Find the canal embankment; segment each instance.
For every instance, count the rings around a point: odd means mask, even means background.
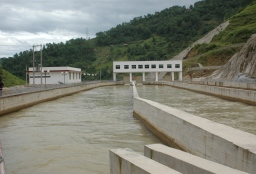
[[[99,87],[108,86],[119,85],[123,85],[123,82],[114,82],[110,81],[112,82],[103,82],[87,83],[77,84],[70,86],[64,86],[56,88],[44,88],[40,90],[18,93],[10,95],[2,96],[0,99],[0,116],[6,114],[17,111],[24,108],[32,106],[39,103],[48,101],[56,99],[61,97],[70,95],[83,91],[88,90]]]

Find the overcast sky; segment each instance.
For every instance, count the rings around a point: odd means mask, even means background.
[[[97,32],[106,31],[115,26],[124,22],[128,22],[135,17],[143,16],[149,14],[153,14],[158,11],[159,12],[174,5],[185,6],[187,7],[192,4],[200,0],[0,0],[0,58],[12,56],[16,53],[31,49],[33,44],[37,45],[55,42],[55,43],[64,42],[72,38],[94,38]]]

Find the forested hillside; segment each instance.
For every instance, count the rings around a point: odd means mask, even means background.
[[[196,40],[198,39],[221,23],[242,10],[254,0],[203,0],[196,3],[188,8],[176,6],[168,8],[154,14],[146,14],[143,16],[132,19],[129,23],[123,23],[112,28],[110,30],[97,33],[96,38],[89,40],[79,38],[70,40],[65,43],[50,43],[43,46],[43,66],[69,66],[81,68],[85,72],[96,73],[101,70],[103,79],[107,79],[112,77],[112,60],[158,60],[169,59]],[[1,60],[3,68],[20,78],[24,79],[26,66],[32,66],[32,50],[26,50],[16,54],[11,58],[4,58]],[[35,52],[36,64],[40,63],[40,52]]]
[[[97,41],[96,39],[97,46],[101,46],[112,45],[123,43],[129,43],[135,41],[141,40],[145,40],[149,38],[154,35],[165,37],[167,42],[171,42],[168,46],[169,51],[171,52],[183,45],[187,45],[187,41],[194,40],[205,34],[214,28],[219,24],[230,17],[241,9],[251,1],[249,0],[228,0],[224,1],[218,0],[203,0],[195,3],[193,7],[192,4],[189,8],[177,6],[170,7],[160,12],[156,12],[155,14],[149,14],[135,18],[128,23],[124,23],[117,26],[113,28],[108,31],[102,32],[97,33]]]

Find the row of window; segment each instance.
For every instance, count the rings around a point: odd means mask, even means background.
[[[132,70],[133,69],[138,69],[136,68],[141,69],[143,69],[143,65],[138,65],[138,68],[137,65],[131,65]],[[151,64],[151,69],[155,69],[157,66],[155,65],[157,64]],[[147,64],[145,65],[144,66],[145,69],[149,69],[150,65]],[[163,67],[164,69],[164,64],[159,64],[159,67],[158,68],[162,69]],[[167,64],[167,68],[172,68],[172,64]],[[180,64],[175,64],[175,68],[180,68]],[[124,65],[124,69],[129,69],[129,65]],[[120,69],[120,65],[116,65],[116,69]]]

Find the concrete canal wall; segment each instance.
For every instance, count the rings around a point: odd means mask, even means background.
[[[163,82],[146,82],[143,84],[150,85],[168,85],[174,87],[185,89],[193,91],[207,94],[216,96],[230,100],[238,101],[253,105],[256,105],[256,90],[240,89],[234,87],[236,86],[234,85],[239,86],[236,82],[232,85],[228,87],[212,86],[210,84],[206,85],[192,84],[187,83],[171,82],[161,81]],[[240,86],[240,88],[242,88],[242,86],[247,86],[243,83],[241,83]],[[252,86],[252,84],[250,88],[254,88]],[[227,84],[226,84],[227,86],[229,85]]]
[[[135,85],[134,88],[134,95],[133,104],[134,116],[141,120],[152,132],[166,144],[170,146],[175,146],[185,151],[195,155],[230,167],[236,169],[247,172],[252,174],[256,174],[256,136],[212,121],[172,108],[156,102],[140,98],[138,95]]]
[[[24,93],[7,96],[4,96],[0,98],[0,115],[2,115],[10,113],[39,103],[51,100],[65,96],[74,94],[83,91],[99,87],[105,86],[109,86],[113,85],[124,84],[121,82],[101,82],[96,83],[84,84],[74,86],[70,86],[59,88],[51,89],[47,89],[39,91]]]

